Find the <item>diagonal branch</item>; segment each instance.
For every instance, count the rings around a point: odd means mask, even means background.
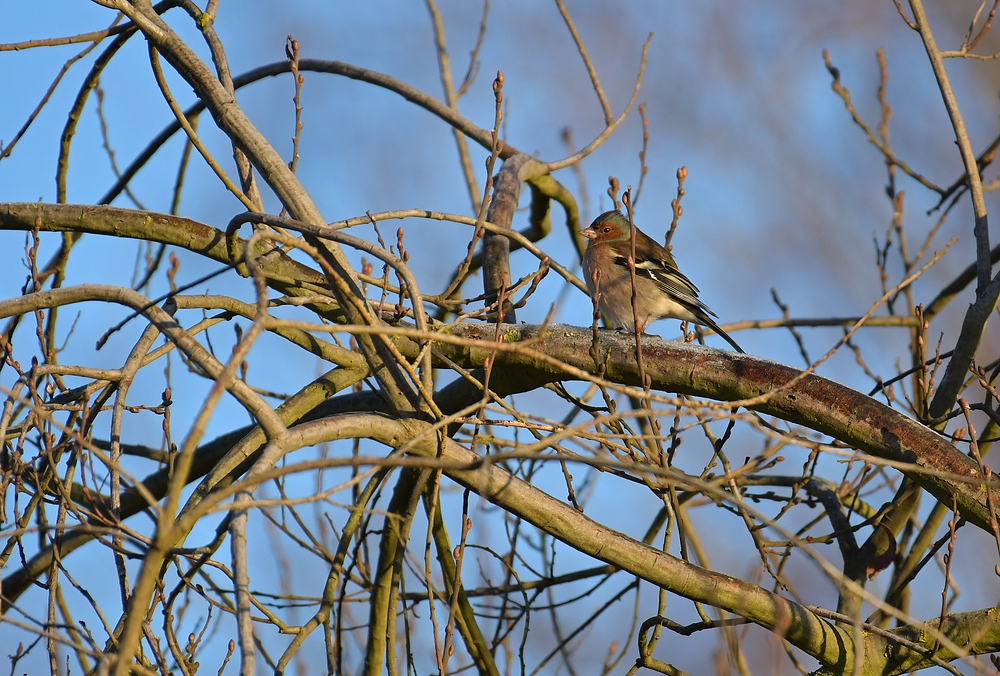
[[[987,212],[977,161],[953,90],[940,52],[937,46],[921,0],[909,0],[915,24],[922,39],[952,125],[965,168],[975,217],[974,232],[976,243],[976,300],[968,309],[952,356],[928,409],[931,418],[940,418],[953,408],[977,351],[988,319],[1000,298],[1000,276],[991,279],[992,271]]]

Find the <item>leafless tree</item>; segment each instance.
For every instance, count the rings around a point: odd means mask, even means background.
[[[999,487],[984,459],[1000,430],[995,384],[1000,365],[985,332],[1000,293],[987,219],[988,171],[999,143],[972,142],[948,76],[978,60],[997,68],[985,47],[998,3],[971,7],[958,49],[938,47],[921,0],[897,7],[896,29],[919,35],[952,127],[935,131],[953,143],[965,171],[945,186],[890,144],[889,68],[881,50],[876,121],[857,109],[831,55],[824,55],[834,92],[870,146],[868,161],[885,166],[892,219],[876,243],[875,301],[850,317],[797,317],[773,294],[783,318],[726,324],[742,336],[793,336],[787,364],[705,347],[695,326],[679,341],[603,328],[596,309],[592,326],[516,322],[544,288],[564,287],[583,306],[593,307],[574,271],[583,249],[584,163],[637,113],[644,133],[634,191],[612,179],[607,198],[636,204],[646,173],[647,117],[641,101],[649,40],[638,51],[626,97],[607,95],[587,43],[562,0],[549,34],[569,35],[603,125],[581,144],[566,130],[564,157],[547,158],[505,132],[505,77],[477,78],[479,54],[499,7],[485,5],[461,83],[449,52],[446,22],[435,0],[426,1],[443,95],[438,97],[388,75],[343,62],[300,57],[300,44],[289,36],[284,60],[233,73],[220,29],[228,2],[94,0],[107,11],[105,30],[1,45],[2,51],[80,49],[0,152],[0,167],[20,160],[18,145],[52,107],[66,72],[91,64],[62,125],[55,200],[0,203],[3,246],[22,255],[26,270],[1,273],[21,287],[0,300],[2,482],[0,642],[14,672],[46,663],[51,673],[346,673],[685,673],[682,669],[865,674],[986,670],[983,656],[1000,649],[996,598],[976,598],[958,610],[957,551],[969,540],[993,543],[976,565],[983,576],[1000,575]],[[324,115],[302,101],[309,81],[346,77],[397,96],[385,106],[430,112],[454,139],[456,190],[471,205],[464,215],[418,207],[375,213],[318,207],[316,177],[300,169],[305,114]],[[137,84],[127,114],[142,126],[144,109],[167,102],[175,119],[120,169],[104,137],[118,180],[99,200],[70,205],[67,178],[82,113],[95,108],[107,135],[102,84],[143,43],[160,102]],[[236,93],[274,76],[288,85],[294,116],[291,150],[283,155]],[[181,217],[178,203],[207,166],[218,201],[240,200],[222,221]],[[180,170],[156,175],[158,197],[171,209],[145,211],[132,191],[137,175],[181,137]],[[890,331],[909,340],[891,377],[869,369],[860,339]],[[906,228],[904,182],[937,198],[936,225],[921,232]],[[846,353],[873,381],[867,395],[820,374],[824,364]],[[470,93],[491,96],[492,127],[476,125],[458,106]],[[965,270],[918,287],[950,247],[963,250]],[[335,159],[347,173],[353,163],[405,161],[405,145]],[[136,272],[98,252],[124,239],[139,243]],[[841,337],[819,359],[810,357],[808,331],[837,327]],[[465,260],[433,260],[435,242],[461,234]],[[945,242],[941,225],[967,212],[973,236]],[[678,170],[670,235],[682,220],[687,171]],[[575,246],[576,261],[546,253],[556,232]],[[767,636],[777,649],[764,662],[746,641]],[[717,646],[711,655],[687,655],[684,644]],[[520,206],[527,206],[527,230],[513,227]],[[975,293],[967,309],[955,301],[967,289]],[[96,349],[83,341],[98,326]]]

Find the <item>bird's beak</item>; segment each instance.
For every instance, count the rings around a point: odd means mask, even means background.
[[[597,233],[592,226],[587,228],[580,231],[579,230],[579,234],[584,237],[592,240],[597,237]]]

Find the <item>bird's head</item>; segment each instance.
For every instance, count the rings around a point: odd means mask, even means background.
[[[595,242],[615,241],[627,237],[629,232],[629,224],[625,216],[618,211],[608,211],[598,216],[588,228],[580,231],[582,236]]]

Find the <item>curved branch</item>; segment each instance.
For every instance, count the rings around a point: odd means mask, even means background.
[[[150,42],[206,103],[217,125],[244,153],[295,219],[316,225],[326,225],[321,212],[293,172],[241,109],[234,97],[178,34],[147,6],[141,8],[126,2],[118,2],[117,7],[136,24]],[[378,318],[368,305],[356,274],[341,248],[333,242],[318,242],[308,235],[307,240],[321,252],[330,271],[327,279],[348,321],[357,324],[378,324]],[[401,411],[411,411],[422,407],[414,385],[400,366],[394,362],[387,345],[376,337],[367,336],[360,339],[359,347],[371,365],[372,372],[388,399]],[[130,619],[128,626],[129,632],[135,632],[135,626]]]
[[[853,664],[855,652],[850,632],[824,621],[804,606],[745,581],[693,565],[596,522],[573,508],[450,439],[439,440],[427,432],[431,425],[414,420],[395,419],[376,414],[351,414],[304,424],[294,429],[288,439],[278,441],[271,445],[284,445],[294,441],[294,447],[318,444],[336,438],[367,437],[396,449],[406,446],[408,453],[444,464],[443,472],[456,482],[581,552],[615,566],[674,593],[736,613],[772,631],[781,631],[783,638],[829,666]]]
[[[801,370],[759,358],[648,337],[642,342],[652,389],[734,402],[772,393],[753,409],[820,432],[896,466],[942,502],[950,505],[954,496],[963,517],[992,534],[985,489],[988,484],[995,501],[1000,499],[1000,486],[995,479],[987,483],[976,463],[935,432],[903,414],[855,390],[813,374],[786,388],[783,384],[800,377]],[[495,364],[489,388],[499,396],[528,391],[546,383],[569,379],[588,379],[613,387],[616,383],[643,388],[631,350],[634,337],[601,330],[596,347],[605,368],[605,381],[590,376],[595,364],[590,354],[593,337],[589,330],[566,326],[510,325],[499,329],[508,338],[503,345],[492,341],[496,328],[469,322],[449,328],[448,340],[442,340],[435,347],[444,355],[468,368],[482,366],[489,357]],[[470,385],[460,379],[453,386],[457,393]],[[451,394],[446,387],[438,398]],[[469,342],[457,344],[459,336]],[[446,409],[447,401],[438,401]]]
[[[52,308],[75,303],[97,301],[116,303],[139,311],[207,374],[211,379],[219,379],[223,374],[224,367],[222,363],[178,324],[171,315],[138,292],[128,288],[99,284],[85,284],[81,285],[41,291],[0,301],[0,319],[27,313],[44,308]],[[280,434],[284,429],[284,425],[269,406],[245,383],[237,378],[226,383],[227,388],[267,431],[269,435]]]

